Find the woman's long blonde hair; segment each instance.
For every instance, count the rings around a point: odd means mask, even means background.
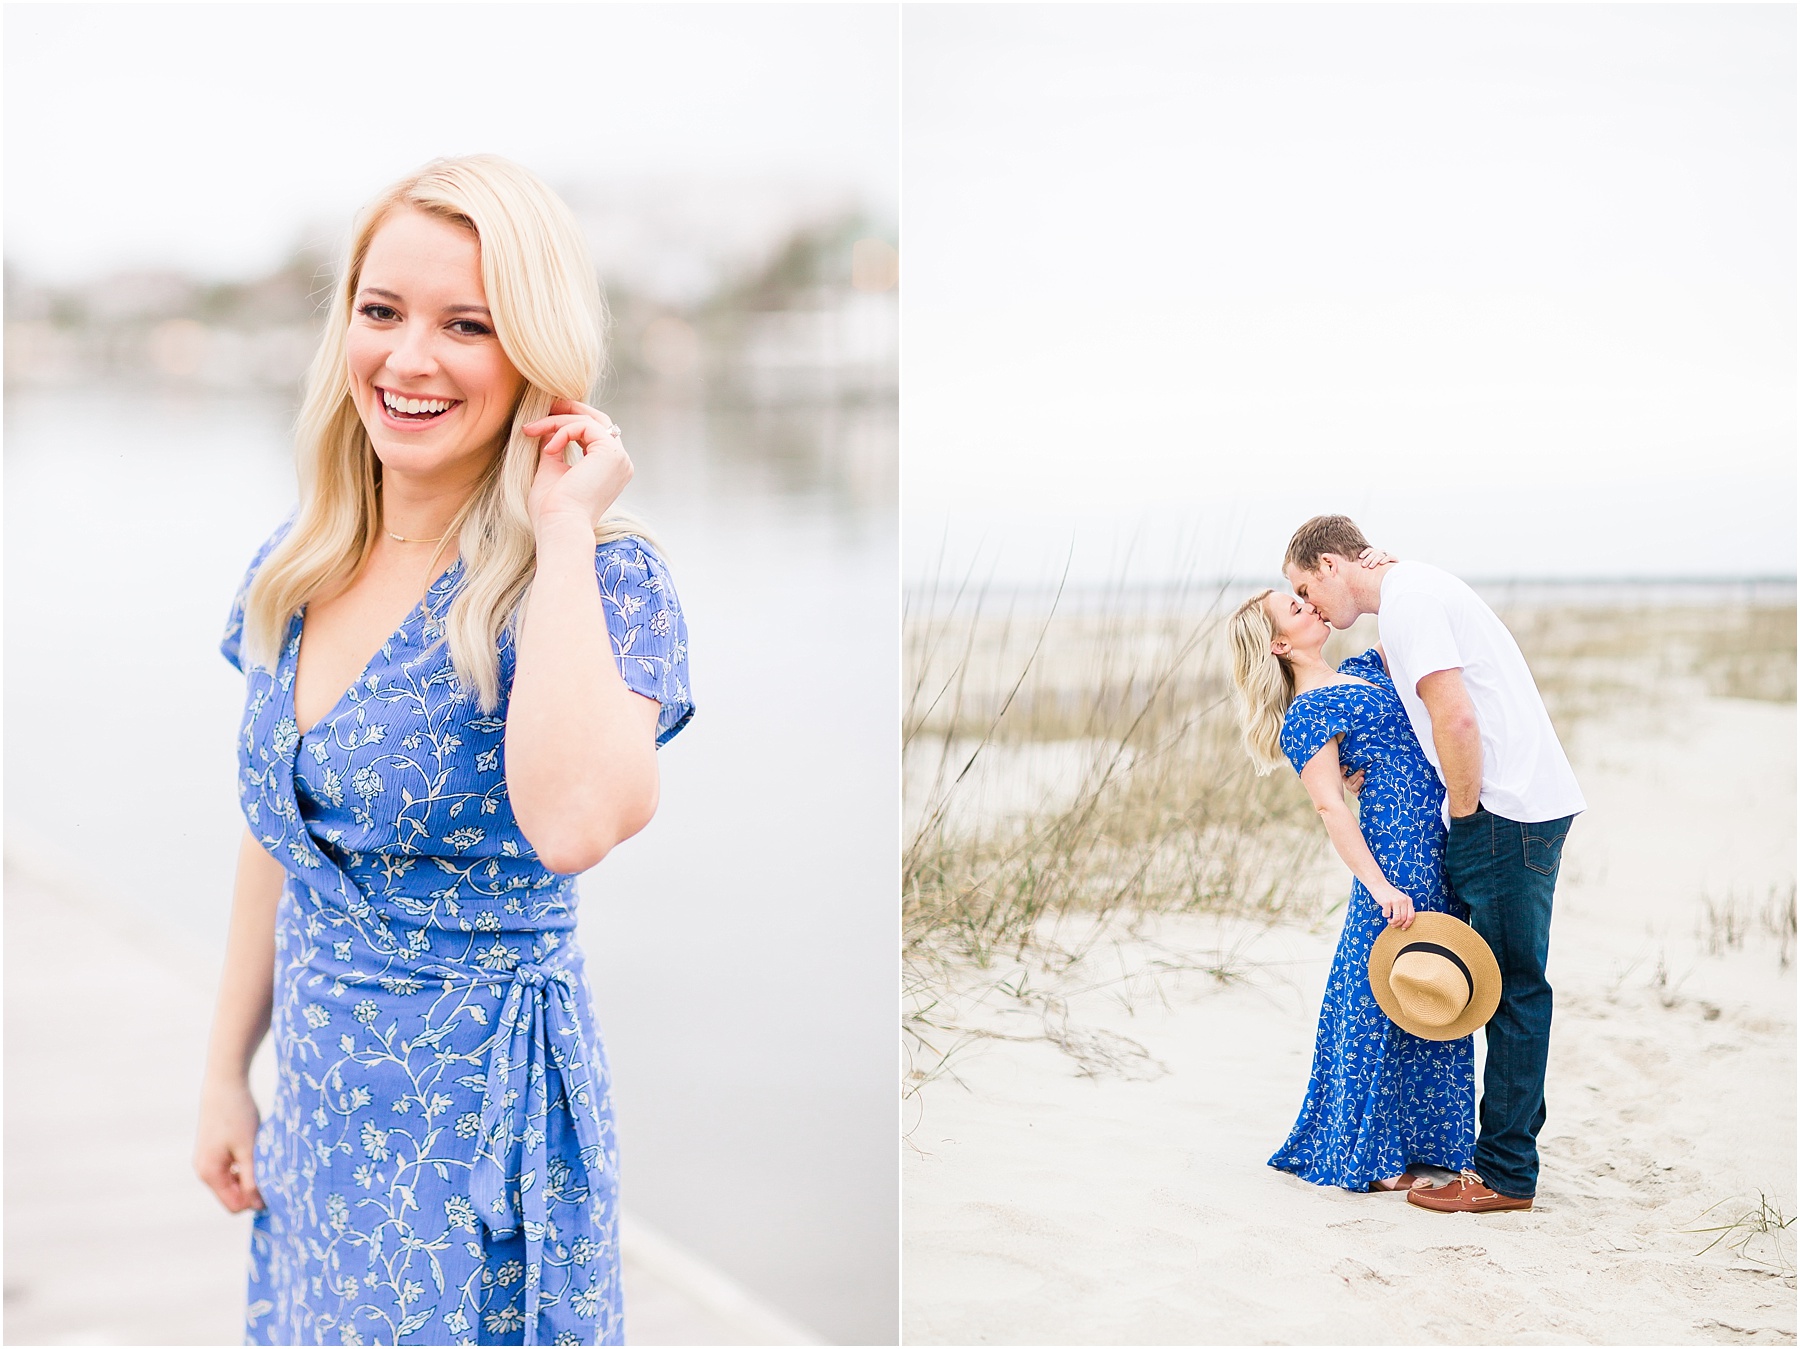
[[[1280,734],[1285,714],[1294,697],[1294,680],[1291,664],[1271,651],[1276,631],[1263,602],[1274,592],[1267,588],[1244,602],[1231,616],[1227,625],[1232,650],[1232,675],[1244,744],[1259,776],[1266,775],[1285,760],[1280,748]]]
[[[375,231],[395,209],[410,208],[474,232],[479,242],[482,280],[499,345],[526,381],[504,447],[450,526],[464,563],[463,586],[441,621],[456,675],[490,713],[499,700],[499,641],[529,588],[535,569],[535,543],[526,501],[540,458],[539,443],[519,429],[547,415],[553,398],[588,399],[603,369],[606,314],[598,282],[581,230],[566,206],[538,177],[499,156],[479,155],[434,161],[380,194],[359,217],[309,374],[295,437],[300,503],[293,526],[260,568],[246,597],[245,644],[253,659],[272,665],[293,613],[309,600],[353,578],[371,552],[380,526],[380,466],[352,397],[345,340],[362,269]],[[615,514],[596,526],[596,543],[646,533],[640,522]]]

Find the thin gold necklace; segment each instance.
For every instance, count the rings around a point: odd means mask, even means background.
[[[426,539],[404,537],[384,529],[390,538],[403,543],[440,543],[449,535]]]

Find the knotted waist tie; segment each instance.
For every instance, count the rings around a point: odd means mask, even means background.
[[[536,1345],[544,1242],[548,1224],[548,1119],[553,1073],[559,1078],[580,1145],[580,1159],[592,1189],[603,1175],[604,1153],[597,1121],[598,1090],[575,1006],[575,979],[568,969],[524,962],[514,969],[499,1017],[487,1071],[486,1094],[469,1194],[481,1222],[499,1238],[523,1227],[526,1249],[524,1345]]]

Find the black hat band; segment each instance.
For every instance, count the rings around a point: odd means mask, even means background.
[[[1406,944],[1394,957],[1395,962],[1406,954],[1416,952],[1432,954],[1446,958],[1462,973],[1469,990],[1469,1000],[1472,1001],[1475,990],[1472,975],[1467,965],[1455,951],[1435,943],[1419,941]]]

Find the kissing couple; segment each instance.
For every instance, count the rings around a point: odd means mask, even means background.
[[[1552,997],[1546,974],[1552,899],[1566,833],[1585,802],[1523,656],[1508,629],[1468,585],[1440,568],[1374,551],[1350,518],[1331,514],[1306,521],[1288,544],[1283,570],[1293,593],[1266,590],[1248,599],[1228,620],[1234,679],[1246,750],[1262,775],[1289,761],[1318,811],[1334,848],[1356,878],[1324,995],[1307,1095],[1292,1133],[1268,1163],[1313,1183],[1363,1191],[1404,1191],[1412,1204],[1446,1213],[1530,1209],[1537,1189]],[[1367,614],[1379,615],[1380,644],[1333,669],[1321,653],[1328,635]],[[1487,1055],[1477,1133],[1472,1033],[1485,1023]],[[1455,1181],[1435,1186],[1413,1169],[1427,1165],[1461,1173]],[[1345,799],[1346,779],[1360,806],[1354,815]]]

